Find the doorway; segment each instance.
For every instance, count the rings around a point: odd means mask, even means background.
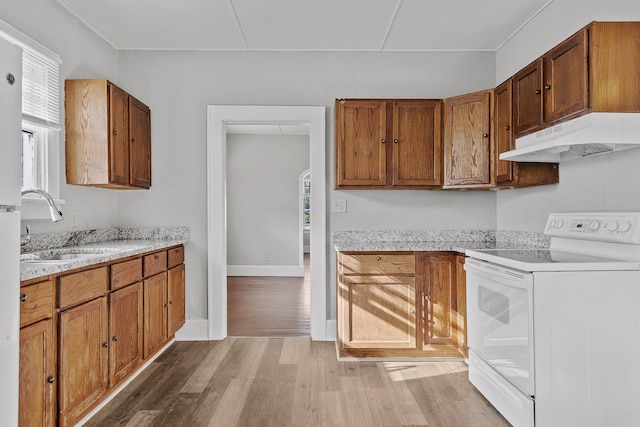
[[[208,130],[207,150],[208,176],[208,203],[208,334],[210,340],[219,340],[227,336],[227,201],[226,174],[227,126],[233,124],[303,124],[309,126],[310,160],[310,169],[314,178],[311,184],[311,203],[315,212],[326,212],[325,127],[325,107],[247,106],[208,106],[207,120]],[[326,229],[326,215],[316,215],[311,223],[310,237],[310,335],[313,340],[327,340]]]

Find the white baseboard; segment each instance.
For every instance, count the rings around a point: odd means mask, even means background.
[[[336,339],[336,320],[334,319],[332,320],[327,320],[326,325],[327,323],[326,337],[326,341],[335,341]]]
[[[175,337],[175,341],[208,341],[208,319],[187,319],[183,327],[176,332]]]
[[[265,266],[237,265],[227,265],[227,276],[255,276],[278,277],[286,276],[287,277],[304,277],[304,266]]]

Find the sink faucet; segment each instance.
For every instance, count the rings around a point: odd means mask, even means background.
[[[21,191],[22,196],[29,193],[35,193],[40,195],[44,197],[48,204],[52,221],[57,222],[63,219],[62,213],[57,207],[52,197],[49,193],[44,190],[35,188],[33,189],[26,189]]]

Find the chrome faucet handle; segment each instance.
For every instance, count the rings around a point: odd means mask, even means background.
[[[28,225],[25,226],[26,232],[25,236],[24,234],[24,238],[23,240],[21,235],[20,247],[21,246],[22,247],[29,243],[30,239],[30,226]]]

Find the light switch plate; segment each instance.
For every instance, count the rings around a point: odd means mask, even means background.
[[[347,211],[347,203],[346,199],[332,199],[332,212],[341,213],[346,213]]]

